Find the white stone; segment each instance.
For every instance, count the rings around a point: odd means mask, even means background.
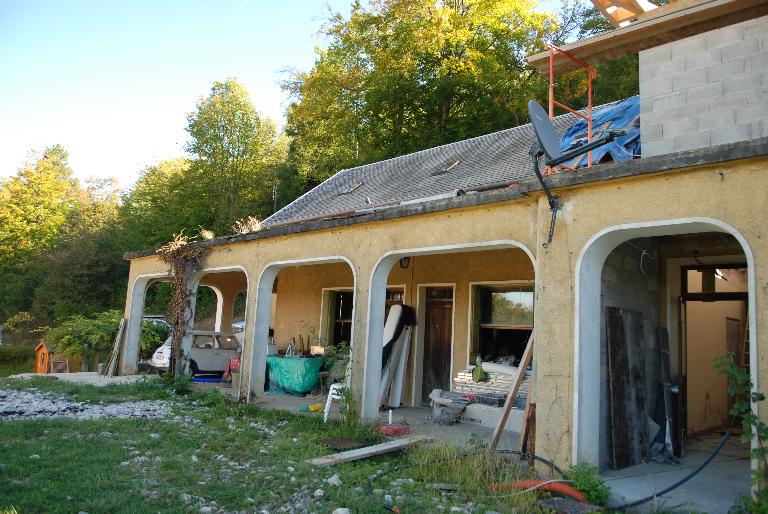
[[[317,499],[322,499],[325,494],[323,489],[318,489],[314,491],[313,496]]]
[[[334,514],[351,514],[350,511],[350,509],[346,508],[337,508],[331,513]]]
[[[325,482],[331,485],[336,486],[341,486],[343,483],[338,474],[336,474],[331,477],[325,480]]]

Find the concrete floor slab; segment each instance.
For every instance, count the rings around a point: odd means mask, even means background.
[[[680,487],[641,506],[636,507],[637,512],[655,512],[661,510],[688,512],[726,513],[740,496],[750,494],[750,462],[748,458],[748,446],[742,444],[737,436],[732,436],[718,455],[707,467]],[[689,442],[686,446],[686,453],[678,464],[663,464],[650,462],[615,471],[607,471],[602,474],[612,491],[611,505],[625,504],[656,493],[684,478],[704,462],[719,442],[719,436],[708,435]]]

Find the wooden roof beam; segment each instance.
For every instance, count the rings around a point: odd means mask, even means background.
[[[584,40],[559,47],[572,56],[593,66],[602,62],[650,48],[768,14],[768,0],[681,0],[638,15],[636,21],[620,28]],[[528,57],[527,62],[542,73],[549,74],[549,52],[545,51]],[[570,71],[578,67],[565,56],[556,54],[554,58],[553,72],[557,75]]]
[[[657,8],[657,6],[647,0],[592,0],[593,5],[602,12],[603,15],[611,22],[614,27],[620,27],[626,24],[631,20],[644,13],[648,12]]]

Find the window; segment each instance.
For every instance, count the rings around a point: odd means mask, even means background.
[[[351,337],[352,320],[354,296],[352,291],[338,291],[334,293],[333,330],[333,344],[337,345],[343,342],[350,343]]]
[[[388,317],[391,306],[397,304],[404,304],[404,290],[399,288],[395,289],[386,289],[385,310],[385,322]]]
[[[533,328],[534,294],[533,285],[478,285],[472,287],[472,339],[471,343],[472,353],[471,359],[473,363],[478,355],[485,361],[496,360],[509,364],[516,364],[521,357]]]
[[[525,291],[495,290],[491,288],[481,287],[480,292],[482,300],[482,316],[481,325],[497,328],[518,328],[533,329],[533,291]]]

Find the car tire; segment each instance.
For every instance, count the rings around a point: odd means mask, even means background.
[[[193,376],[197,374],[199,371],[199,369],[197,363],[193,360],[191,360],[189,365],[190,371]]]

